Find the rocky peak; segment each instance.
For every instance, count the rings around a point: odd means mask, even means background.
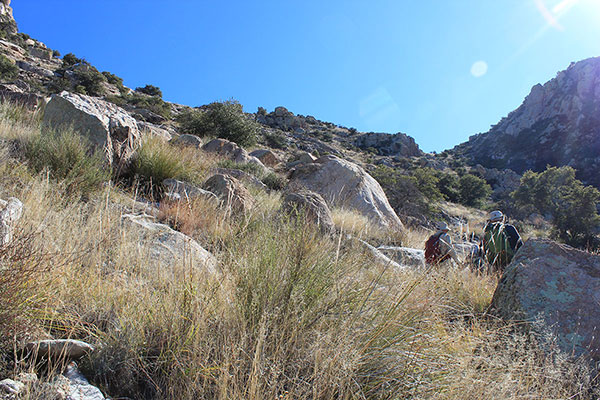
[[[4,31],[10,34],[16,34],[18,31],[16,21],[14,20],[12,8],[10,6],[11,0],[0,0],[0,30]]]
[[[400,156],[404,157],[421,156],[423,153],[413,138],[403,133],[392,134],[371,132],[369,133],[362,134],[355,139],[354,144],[363,150],[372,149],[376,150],[379,155],[388,156]]]
[[[578,178],[589,184],[600,187],[600,177],[596,172],[600,167],[600,56],[573,63],[565,70],[558,73],[556,77],[543,85],[535,85],[520,107],[504,118],[488,132],[471,137],[468,142],[456,147],[454,151],[465,156],[475,164],[480,164],[488,168],[508,168],[520,173],[527,170],[542,171],[547,165],[558,166],[572,165],[578,172]]]

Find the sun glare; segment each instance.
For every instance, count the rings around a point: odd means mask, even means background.
[[[580,12],[584,12],[587,14],[597,15],[600,20],[600,0],[533,0],[539,12],[546,21],[548,25],[563,32],[564,28],[560,21],[560,19],[573,9],[576,8],[580,9]]]

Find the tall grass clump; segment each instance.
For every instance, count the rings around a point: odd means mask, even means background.
[[[181,155],[182,150],[169,145],[156,138],[150,138],[144,142],[134,155],[130,167],[129,176],[145,193],[158,197],[162,192],[163,188],[162,184],[165,179],[170,179],[193,180],[193,172],[192,167]]]
[[[49,270],[48,259],[40,245],[35,239],[34,234],[26,234],[21,230],[15,236],[11,242],[0,246],[0,349],[4,350],[15,334],[22,336],[31,331],[29,321],[42,306],[43,300],[36,289],[36,283],[42,274]]]
[[[47,171],[50,177],[58,182],[65,190],[68,195],[80,194],[85,197],[99,188],[105,182],[110,180],[111,172],[104,159],[103,154],[98,151],[94,151],[86,139],[77,133],[70,130],[55,131],[49,130],[34,136],[26,141],[24,154],[29,166],[36,172]]]

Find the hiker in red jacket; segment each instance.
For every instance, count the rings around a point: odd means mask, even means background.
[[[428,264],[438,264],[450,259],[458,259],[452,245],[452,241],[448,233],[449,229],[448,225],[442,222],[437,224],[438,231],[433,235],[431,235],[425,244],[425,259]]]

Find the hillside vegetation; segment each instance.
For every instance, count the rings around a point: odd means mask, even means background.
[[[377,262],[356,238],[383,243],[396,240],[349,210],[334,210],[337,233],[328,237],[302,219],[286,218],[280,214],[281,192],[252,190],[257,205],[248,214],[235,214],[208,201],[161,203],[159,218],[197,240],[217,258],[217,272],[195,267],[182,260],[162,269],[131,227],[122,222],[122,215],[146,207],[136,200],[152,200],[155,176],[203,181],[221,159],[194,148],[180,148],[161,141],[146,141],[133,159],[134,171],[128,179],[107,170],[77,134],[66,130],[52,133],[41,127],[40,114],[4,102],[0,107],[0,198],[17,197],[24,202],[24,214],[11,245],[0,249],[3,270],[0,280],[1,376],[37,369],[16,351],[24,341],[46,337],[83,339],[99,348],[79,363],[89,380],[113,398],[158,399],[378,399],[401,398],[470,399],[591,398],[592,378],[584,362],[571,362],[561,354],[542,352],[531,335],[485,314],[499,276],[475,272],[466,265],[421,269],[399,269]],[[420,248],[428,232],[414,228],[400,239],[405,246]],[[467,221],[477,211],[455,207]],[[30,399],[43,396],[32,388]]]

